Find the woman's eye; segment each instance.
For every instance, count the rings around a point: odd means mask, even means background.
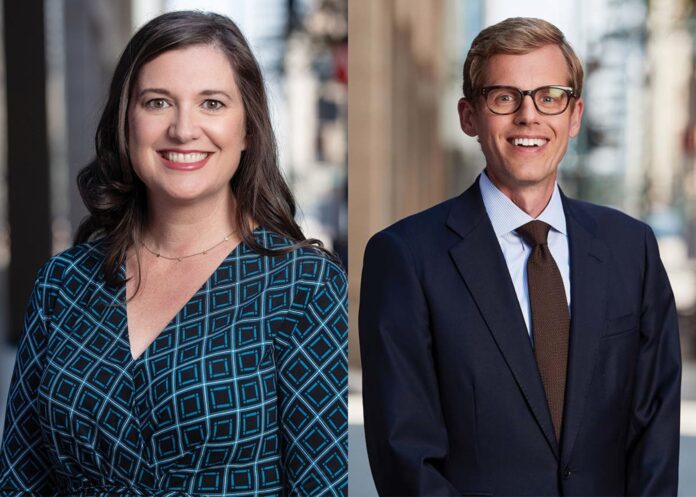
[[[212,99],[208,99],[204,101],[202,105],[204,109],[209,110],[218,110],[224,107],[224,105],[221,101]]]
[[[146,107],[152,109],[162,109],[166,108],[170,106],[168,102],[164,99],[160,98],[155,98],[157,99],[152,99],[147,101],[145,104]]]

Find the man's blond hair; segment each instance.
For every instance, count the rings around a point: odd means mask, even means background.
[[[554,25],[542,19],[532,18],[515,17],[504,20],[481,31],[474,40],[468,53],[463,69],[463,91],[466,98],[473,101],[483,87],[487,62],[493,56],[498,54],[519,55],[525,54],[548,45],[555,45],[559,47],[567,63],[569,74],[568,84],[572,86],[576,95],[580,96],[582,92],[583,80],[583,70],[581,61],[567,41],[563,33]]]

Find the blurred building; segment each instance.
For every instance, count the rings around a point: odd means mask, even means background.
[[[348,139],[347,135],[348,91],[347,57],[348,49],[347,0],[322,0],[311,3],[303,10],[295,8],[287,39],[284,62],[285,90],[287,104],[284,131],[289,137],[286,161],[289,179],[301,208],[306,234],[323,240],[338,253],[347,266],[347,165]]]
[[[352,366],[359,366],[357,316],[362,253],[369,236],[397,219],[421,210],[443,198],[448,190],[445,166],[445,151],[441,145],[440,128],[440,106],[444,77],[443,72],[448,69],[443,51],[443,23],[446,0],[433,0],[426,2],[418,0],[351,0],[349,12],[350,43],[349,60],[350,85],[349,142],[350,169],[349,184],[350,225],[349,278],[349,309],[352,326],[350,332],[350,360]]]
[[[696,220],[694,208],[696,197],[693,187],[693,150],[687,138],[693,122],[696,120],[694,94],[691,90],[694,78],[694,32],[689,21],[689,3],[685,0],[650,0],[647,23],[647,55],[648,67],[647,90],[649,97],[647,126],[649,135],[647,153],[649,158],[644,177],[641,216],[653,227],[660,243],[661,254],[670,278],[681,319],[682,345],[686,357],[696,357],[696,246],[692,235]]]

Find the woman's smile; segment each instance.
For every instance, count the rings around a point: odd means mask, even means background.
[[[170,169],[185,171],[191,171],[200,169],[205,166],[212,153],[208,152],[194,151],[179,151],[168,150],[164,151],[160,151],[159,154],[162,159],[163,164]]]

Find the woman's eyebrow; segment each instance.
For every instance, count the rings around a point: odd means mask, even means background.
[[[144,88],[138,92],[137,96],[140,97],[145,94],[148,93],[153,93],[162,94],[167,96],[171,96],[172,94],[168,90],[160,88]]]
[[[212,89],[208,90],[204,90],[200,92],[200,94],[205,96],[222,95],[228,99],[232,101],[232,97],[226,92],[222,90]]]
[[[147,93],[152,93],[161,94],[167,96],[172,96],[171,92],[165,89],[161,88],[144,88],[138,92],[138,98]],[[215,89],[209,89],[203,90],[198,95],[206,96],[221,95],[225,97],[230,100],[232,100],[232,98],[228,93],[223,90]]]

